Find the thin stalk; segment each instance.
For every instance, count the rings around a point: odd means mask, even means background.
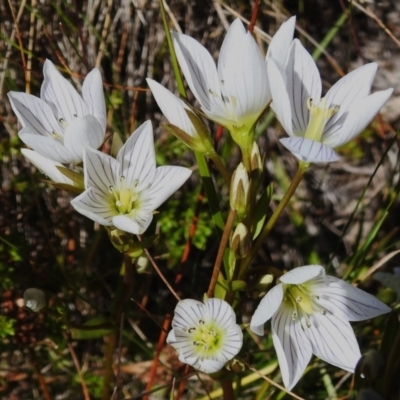
[[[213,152],[208,155],[209,157],[213,162],[225,181],[225,182],[228,187],[230,186],[231,178],[229,171],[226,168],[222,160],[216,152]]]
[[[222,261],[224,257],[225,248],[226,248],[232,228],[233,223],[236,215],[236,211],[231,209],[228,217],[218,251],[211,279],[207,293],[207,297],[210,298],[213,296],[215,287],[217,282],[221,267]]]
[[[231,379],[227,380],[220,381],[220,382],[223,392],[223,400],[234,400],[234,393]]]
[[[288,188],[277,207],[270,218],[258,237],[256,241],[252,247],[250,254],[244,259],[240,268],[239,278],[243,275],[253,259],[254,259],[258,251],[261,247],[264,241],[271,231],[289,202],[302,179],[307,169],[309,164],[304,163],[300,161],[298,169],[293,179]]]

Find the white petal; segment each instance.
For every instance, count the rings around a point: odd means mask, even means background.
[[[174,329],[177,328],[185,329],[198,326],[199,320],[203,318],[204,304],[198,301],[191,299],[186,299],[179,301],[174,311],[174,317],[171,325]]]
[[[136,180],[140,183],[152,177],[156,168],[152,126],[150,120],[148,120],[135,130],[118,153],[117,158],[120,164],[122,173],[125,177],[126,184],[134,183]]]
[[[233,66],[229,64],[228,58],[231,53],[236,51],[236,47],[238,42],[246,35],[246,30],[243,24],[239,18],[236,18],[229,28],[222,44],[219,55],[218,64],[218,73],[220,77],[224,76],[227,68],[231,68]]]
[[[321,287],[313,291],[319,296],[319,303],[328,310],[331,310],[336,317],[348,320],[349,321],[359,321],[371,318],[390,312],[391,309],[375,297],[363,291],[336,277],[328,276],[329,286]]]
[[[306,329],[306,333],[310,340],[312,346],[312,350],[315,355],[326,362],[348,371],[353,372],[358,361],[361,356],[358,344],[351,326],[348,322],[333,315],[327,314],[325,315],[314,313],[311,322],[311,326]]]
[[[272,319],[272,336],[275,349],[277,353],[280,368],[284,385],[290,391],[300,378],[311,358],[312,354],[311,346],[298,320],[293,320],[291,310],[282,308],[278,312]]]
[[[304,283],[310,280],[319,276],[325,276],[325,270],[322,266],[316,265],[310,265],[308,266],[304,266],[295,268],[285,274],[279,278],[282,283],[289,284],[294,284],[296,285]]]
[[[144,216],[143,215],[132,218],[127,215],[120,215],[114,216],[112,221],[114,226],[120,230],[134,234],[140,234],[144,233],[150,224],[153,218],[153,216],[151,213]]]
[[[93,115],[88,115],[82,118],[76,118],[71,122],[69,124],[65,131],[64,140],[64,145],[69,151],[75,155],[75,159],[74,162],[80,162],[83,158],[83,152],[85,148],[90,148],[97,149],[103,141],[104,137],[104,132],[98,120]]]
[[[110,186],[117,187],[120,179],[120,171],[118,162],[113,158],[101,152],[89,148],[85,150],[84,159],[84,165],[85,187],[88,188],[92,187],[95,188],[105,196],[113,196],[110,192]]]
[[[235,324],[229,327],[226,334],[225,338],[219,353],[215,355],[218,360],[224,361],[228,361],[234,358],[238,354],[242,347],[243,343],[243,334],[241,329],[239,325]]]
[[[278,119],[282,125],[284,129],[289,136],[293,136],[292,120],[291,113],[291,106],[289,96],[286,89],[286,80],[281,71],[273,60],[269,59],[267,62],[267,69],[270,88],[273,102],[271,106],[276,114]]]
[[[9,92],[8,96],[13,110],[17,116],[19,121],[24,128],[30,128],[30,132],[33,134],[39,134],[47,137],[51,137],[52,132],[55,132],[62,136],[63,136],[64,129],[60,125],[56,119],[50,106],[44,101],[32,95],[18,92]]]
[[[184,359],[180,359],[181,361],[193,366],[195,368],[205,373],[211,374],[216,372],[220,370],[224,367],[225,363],[225,361],[218,361],[207,359],[203,359],[196,357],[190,357],[183,360]]]
[[[52,108],[53,112],[55,112],[57,119],[63,118],[65,121],[70,122],[77,117],[84,117],[87,113],[87,108],[83,100],[69,81],[65,79],[50,60],[46,60],[43,67],[44,79],[41,89],[41,99],[45,100]]]
[[[268,81],[267,66],[257,45],[254,39],[250,33],[246,33],[230,52],[226,57],[226,62],[229,67],[225,69],[224,74],[220,76],[222,82],[221,86],[221,90],[224,96],[227,109],[230,109],[230,119],[240,121],[250,127],[255,123],[261,113],[267,106],[271,100],[271,96]]]
[[[267,293],[263,298],[257,308],[251,320],[250,325],[250,329],[255,333],[261,336],[264,334],[264,325],[277,311],[282,302],[283,298],[283,288],[282,284],[278,284]]]
[[[94,188],[89,188],[84,192],[80,195],[72,200],[71,204],[77,211],[83,215],[102,225],[108,226],[112,226],[112,218],[116,213],[115,209],[111,206],[111,202],[110,198],[105,196]]]
[[[333,129],[329,136],[323,138],[323,142],[328,145],[334,147],[340,146],[350,141],[366,128],[382,107],[389,99],[394,89],[389,89],[377,92],[360,101],[355,104],[348,110],[348,114],[340,130],[333,132]]]
[[[305,138],[299,137],[292,137],[288,138],[283,138],[279,141],[289,150],[300,160],[304,162],[314,163],[318,163],[333,162],[338,161],[340,158],[334,150],[329,146],[317,141]]]
[[[219,115],[226,115],[225,108],[221,98],[220,82],[215,64],[209,52],[198,42],[189,36],[172,32],[173,41],[178,61],[187,82],[192,92],[201,105],[204,112],[211,111]]]
[[[82,93],[84,101],[87,107],[88,113],[93,115],[99,122],[104,133],[106,129],[107,118],[106,113],[106,108],[103,88],[102,79],[100,71],[95,67],[86,77],[83,84],[82,89]]]
[[[56,168],[57,166],[62,167],[64,166],[61,163],[51,160],[34,151],[27,149],[21,149],[22,154],[37,168],[43,173],[49,177],[53,182],[63,183],[71,185],[74,185],[74,182],[68,178]]]
[[[299,136],[305,133],[309,120],[309,111],[307,105],[308,98],[311,98],[315,104],[319,104],[321,93],[321,81],[317,67],[311,56],[298,39],[294,39],[289,54],[286,67],[287,91],[290,99],[293,130],[294,134]]]
[[[172,329],[167,336],[166,341],[168,344],[172,344],[176,342],[176,338],[175,336],[174,329]]]
[[[175,166],[165,166],[161,167],[158,167],[154,175],[149,183],[149,187],[143,193],[141,199],[146,204],[146,208],[153,210],[157,209],[160,205],[182,186],[192,173],[191,169]]]
[[[290,46],[293,40],[294,31],[295,29],[296,18],[297,17],[293,16],[283,23],[273,37],[269,46],[267,54],[266,59],[272,58],[282,69],[285,64],[289,51]]]
[[[369,63],[351,72],[342,78],[332,86],[326,95],[327,107],[339,106],[339,110],[329,121],[325,127],[323,134],[329,136],[329,133],[332,128],[347,111],[354,104],[368,96],[371,86],[377,70],[377,63]]]
[[[25,144],[45,157],[61,163],[66,164],[81,161],[77,159],[76,155],[65,147],[60,141],[47,137],[36,134],[30,133],[29,128],[23,128],[18,134],[20,138]]]
[[[166,118],[170,123],[176,126],[188,134],[192,136],[197,136],[197,133],[185,110],[189,110],[188,106],[186,106],[184,102],[168,90],[154,80],[147,78],[147,82],[159,107]]]
[[[204,319],[209,321],[211,320],[218,321],[219,326],[225,329],[229,327],[233,324],[236,324],[236,316],[231,306],[226,301],[219,299],[215,298],[212,298],[205,300],[204,305],[204,312],[203,310]]]

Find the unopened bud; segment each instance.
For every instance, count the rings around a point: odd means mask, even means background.
[[[239,223],[234,232],[231,241],[230,245],[231,249],[237,259],[243,258],[247,256],[250,250],[251,246],[251,240],[249,232],[247,228],[243,223]]]
[[[253,171],[257,170],[261,172],[263,169],[262,161],[259,148],[256,142],[253,142],[253,145],[251,153],[251,170]]]
[[[240,163],[234,172],[232,177],[230,191],[230,205],[233,210],[236,210],[239,220],[242,220],[246,216],[247,210],[249,191],[250,187],[250,183],[247,171],[243,164],[244,163]]]
[[[42,308],[46,307],[47,304],[44,292],[41,290],[34,288],[30,288],[25,291],[23,295],[24,299],[25,306],[35,312],[39,312]]]

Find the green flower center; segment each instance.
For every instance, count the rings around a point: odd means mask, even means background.
[[[137,209],[139,208],[139,195],[134,191],[138,183],[135,184],[134,187],[127,187],[125,183],[125,177],[121,175],[120,180],[119,188],[117,189],[112,186],[109,187],[109,192],[113,195],[113,199],[117,212],[122,215],[131,214]]]
[[[310,117],[308,125],[304,137],[316,141],[321,142],[322,136],[326,125],[329,120],[332,116],[338,112],[340,106],[327,107],[327,103],[326,98],[322,98],[318,104],[313,104],[310,97],[307,102],[307,105],[310,112]]]
[[[196,353],[200,356],[206,357],[212,355],[216,353],[222,348],[225,336],[224,331],[219,327],[215,321],[206,322],[200,318],[198,325],[195,327],[191,327],[187,330],[190,336],[190,339],[196,348]]]
[[[288,284],[284,286],[285,293],[284,296],[284,302],[286,306],[293,310],[292,315],[292,319],[295,320],[299,318],[304,328],[304,321],[306,327],[311,327],[311,321],[310,317],[315,313],[319,313],[325,316],[326,310],[318,303],[319,297],[313,294],[307,284],[297,285]]]

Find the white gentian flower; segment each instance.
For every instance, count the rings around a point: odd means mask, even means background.
[[[121,230],[135,234],[142,234],[152,221],[153,212],[187,180],[191,173],[188,168],[173,166],[164,166],[156,168],[152,127],[150,121],[145,121],[129,138],[119,152],[116,159],[101,152],[86,147],[84,155],[85,192],[71,201],[72,206],[79,212],[102,225],[115,227]]]
[[[21,149],[22,154],[38,169],[43,173],[49,177],[53,182],[71,185],[73,186],[74,182],[63,174],[57,167],[64,167],[61,163],[51,160],[43,156],[37,152],[29,149]]]
[[[223,368],[226,363],[238,354],[242,346],[243,340],[243,335],[241,329],[236,323],[236,319],[235,314],[231,306],[223,300],[215,298],[204,300],[204,304],[198,301],[190,299],[186,299],[179,302],[175,308],[174,317],[172,321],[172,330],[168,333],[167,342],[175,348],[179,354],[179,360],[184,363],[188,364],[201,371],[207,373],[213,373],[218,371]]]
[[[189,135],[197,138],[197,133],[194,126],[190,120],[186,111],[190,111],[190,108],[181,99],[157,82],[149,78],[146,79],[146,80],[159,107],[166,118],[170,123],[176,126]]]
[[[28,146],[46,158],[65,164],[82,162],[83,152],[85,147],[97,148],[103,143],[106,127],[106,112],[101,75],[99,70],[95,68],[87,76],[82,87],[82,98],[70,83],[64,78],[51,61],[46,60],[43,70],[44,78],[39,98],[29,94],[18,92],[9,92],[8,95],[13,109],[23,127],[19,132],[20,139]]]
[[[313,162],[329,162],[336,161],[340,158],[333,149],[347,143],[356,136],[367,126],[390,97],[393,89],[389,89],[370,94],[371,86],[377,70],[377,63],[366,64],[349,73],[330,88],[325,97],[321,98],[322,85],[317,67],[311,56],[296,38],[292,44],[284,69],[272,60],[268,64],[268,74],[273,100],[272,107],[287,133],[290,137],[279,140],[288,149],[300,160],[308,163]]]
[[[323,266],[311,265],[296,268],[280,277],[280,283],[270,290],[261,301],[251,320],[250,327],[252,331],[260,335],[264,333],[263,326],[266,321],[272,318],[271,322],[273,343],[276,350],[283,380],[285,387],[289,390],[297,383],[311,358],[312,354],[329,363],[348,371],[353,372],[358,361],[361,356],[358,344],[351,326],[348,321],[359,321],[375,317],[389,312],[390,308],[371,295],[335,277],[325,275]]]
[[[200,104],[202,110],[208,118],[227,128],[236,142],[241,146],[248,146],[250,141],[248,137],[252,138],[251,132],[256,122],[271,100],[271,96],[267,74],[266,63],[256,42],[249,31],[247,32],[241,21],[237,18],[230,26],[221,48],[217,68],[210,53],[199,43],[188,35],[173,33],[174,46],[180,67],[192,92]],[[276,59],[278,63],[285,61],[289,45],[293,37],[295,18],[293,17],[283,24],[272,40],[269,49],[269,54]]]

